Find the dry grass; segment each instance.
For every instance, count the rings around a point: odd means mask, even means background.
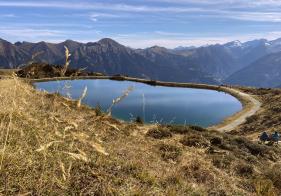
[[[128,96],[131,91],[133,91],[133,87],[129,87],[128,89],[124,91],[122,95],[113,100],[112,103],[109,108],[107,112],[108,112],[109,115],[111,115],[112,109],[114,106],[115,105],[119,103]]]
[[[14,77],[14,79],[0,79],[0,194],[7,195],[23,194],[28,195],[165,195],[251,195],[255,193],[281,193],[278,177],[275,172],[276,166],[268,169],[266,173],[262,173],[269,164],[280,161],[280,150],[276,147],[261,146],[246,139],[203,129],[196,127],[154,127],[150,130],[148,126],[134,123],[123,123],[113,119],[97,110],[93,110],[83,105],[77,108],[77,101],[67,100],[55,94],[49,94],[36,91],[28,84]],[[191,142],[195,134],[197,143],[204,141],[204,145],[183,145],[184,141]],[[147,137],[152,133],[157,136],[162,136],[164,132],[169,133],[169,137]],[[265,186],[259,179],[267,180]],[[239,169],[239,164],[246,167]],[[244,175],[243,171],[249,172]]]
[[[18,69],[0,69],[0,78],[3,77],[9,77],[13,75],[13,73],[19,71]]]
[[[71,55],[68,48],[65,46],[64,45],[65,49],[65,65],[61,68],[60,72],[60,76],[63,77],[64,77],[67,71],[70,64],[70,60],[69,58]]]
[[[266,132],[271,133],[275,131],[280,132],[281,128],[281,118],[280,114],[281,110],[281,89],[262,89],[248,88],[242,87],[239,89],[249,94],[251,94],[255,96],[261,101],[262,105],[262,109],[259,111],[254,115],[248,118],[247,119],[245,123],[241,125],[233,131],[232,132],[233,134],[237,134],[246,136],[252,139],[256,140],[258,139],[258,135],[262,133],[264,131],[268,131]]]

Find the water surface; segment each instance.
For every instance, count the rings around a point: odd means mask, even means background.
[[[98,103],[105,112],[112,104],[112,100],[122,95],[129,87],[133,87],[133,89],[126,98],[112,108],[112,116],[126,121],[130,121],[134,119],[138,116],[142,118],[146,123],[156,123],[185,124],[199,125],[205,127],[212,125],[217,124],[227,117],[232,115],[242,109],[242,104],[234,97],[223,92],[219,92],[212,90],[185,88],[153,86],[141,83],[127,81],[97,80],[91,79],[87,80],[51,81],[47,82],[34,83],[39,90],[45,90],[52,93],[59,92],[61,95],[70,97],[76,99],[80,97],[86,85],[88,89],[87,95],[82,102],[90,106],[95,107]]]

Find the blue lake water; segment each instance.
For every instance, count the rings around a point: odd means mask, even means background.
[[[130,121],[139,116],[147,123],[176,124],[189,124],[207,127],[218,123],[242,109],[242,104],[234,97],[223,92],[219,92],[212,90],[173,87],[151,86],[146,84],[126,81],[98,80],[88,79],[90,80],[76,80],[54,81],[35,83],[36,89],[45,90],[51,93],[58,92],[62,95],[74,99],[78,99],[86,86],[88,90],[86,96],[82,102],[94,108],[98,103],[105,112],[109,108],[113,100],[122,95],[130,86],[134,89],[119,103],[112,108],[112,116],[126,121]]]

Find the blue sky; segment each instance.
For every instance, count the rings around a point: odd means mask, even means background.
[[[32,1],[20,0],[16,1],[12,0],[0,0],[0,37],[12,42],[19,41],[30,41],[35,42],[44,40],[50,42],[59,42],[67,39],[71,39],[83,42],[96,41],[105,37],[110,37],[125,45],[136,48],[143,48],[155,45],[164,46],[170,48],[178,46],[189,46],[193,45],[198,46],[207,44],[222,43],[234,40],[239,40],[244,41],[261,38],[274,39],[281,37],[281,0],[102,0],[81,0],[77,1],[69,0],[40,0]]]

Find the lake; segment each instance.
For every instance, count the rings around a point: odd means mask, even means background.
[[[203,127],[207,127],[213,125],[218,124],[226,118],[238,112],[242,109],[242,104],[234,97],[223,92],[219,92],[212,90],[185,88],[171,87],[153,86],[141,83],[126,81],[121,81],[94,79],[90,79],[86,80],[76,80],[54,81],[42,82],[34,83],[37,89],[47,91],[51,93],[57,92],[66,97],[77,99],[81,96],[86,86],[88,90],[86,96],[82,102],[92,107],[100,105],[103,111],[107,111],[113,100],[123,95],[127,89],[132,88],[133,90],[120,102],[112,107],[112,115],[113,117],[127,121],[132,121],[138,116],[142,118],[146,123],[175,124],[187,124],[198,125]]]

